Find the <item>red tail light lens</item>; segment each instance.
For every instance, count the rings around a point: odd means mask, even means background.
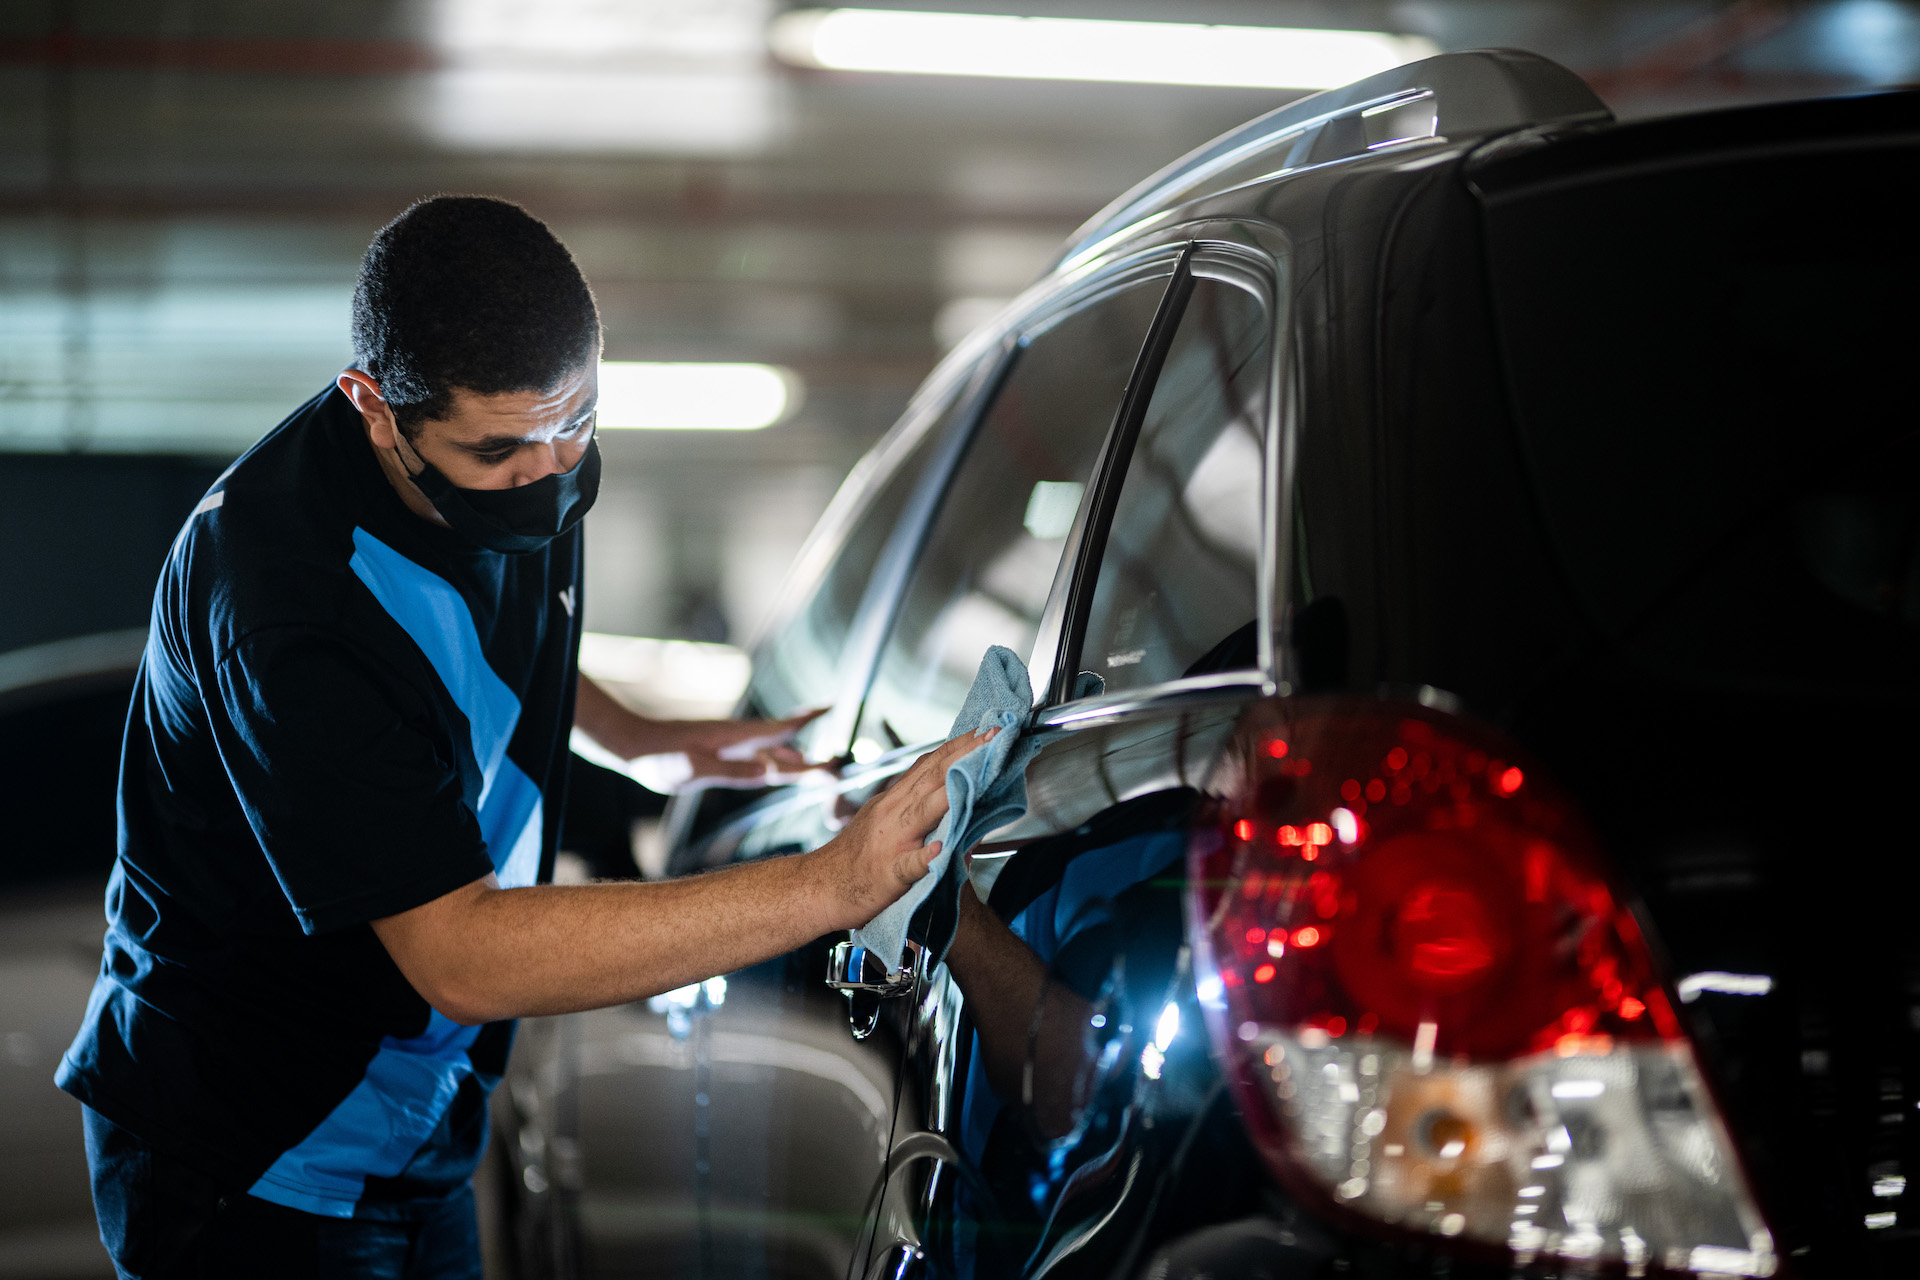
[[[1297,1190],[1399,1229],[1509,1248],[1523,1260],[1544,1255],[1622,1263],[1632,1275],[1656,1268],[1764,1276],[1774,1271],[1773,1245],[1633,915],[1620,904],[1599,851],[1569,799],[1490,731],[1426,709],[1358,700],[1269,700],[1245,721],[1216,823],[1201,827],[1191,853],[1200,996],[1241,1107],[1276,1174]]]

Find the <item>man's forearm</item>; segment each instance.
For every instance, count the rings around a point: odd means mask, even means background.
[[[768,860],[674,881],[498,889],[483,880],[441,901],[432,919],[395,917],[374,926],[412,984],[439,1011],[462,1024],[569,1012],[633,1001],[777,956],[850,923],[839,916],[820,853]]]
[[[592,680],[582,675],[578,680],[574,726],[616,757],[629,760],[648,755],[680,753],[687,757],[694,778],[719,785],[770,785],[798,777],[810,767],[801,754],[784,743],[819,712],[812,711],[775,721],[653,720],[627,709]]]
[[[810,853],[761,861],[671,882],[499,889],[490,876],[400,914],[372,921],[376,934],[412,986],[441,1013],[463,1023],[582,1010],[630,1001],[776,957],[826,933],[858,926],[878,914],[925,874],[938,846],[925,846],[925,837],[946,811],[945,772],[951,764],[992,737],[992,733],[961,736],[924,755],[891,787],[862,808],[832,841]]]
[[[655,721],[629,710],[584,674],[578,680],[574,724],[597,744],[623,759],[678,750],[680,745],[672,723]]]
[[[946,960],[974,1019],[989,1083],[1005,1101],[1029,1101],[1035,1123],[1043,1134],[1056,1138],[1072,1129],[1079,1100],[1074,1096],[1085,1062],[1084,1033],[1092,1010],[1090,1003],[1050,976],[1046,965],[967,887],[961,888],[958,927]]]

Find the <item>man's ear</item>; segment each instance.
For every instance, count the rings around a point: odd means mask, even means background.
[[[339,374],[337,386],[351,401],[365,422],[371,443],[377,448],[394,449],[398,447],[400,432],[390,406],[385,400],[379,384],[371,375],[356,369],[348,369]]]

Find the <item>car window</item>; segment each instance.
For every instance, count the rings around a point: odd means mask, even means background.
[[[886,546],[896,533],[903,514],[947,432],[948,425],[969,397],[961,395],[941,412],[940,419],[922,433],[905,456],[882,481],[853,522],[811,597],[758,651],[749,693],[750,710],[759,715],[782,716],[830,702],[838,691],[843,654],[863,598]],[[845,748],[844,738],[829,753]]]
[[[1272,326],[1264,299],[1235,284],[1204,278],[1197,280],[1146,410],[1112,517],[1080,656],[1081,667],[1100,675],[1108,692],[1176,679],[1197,665],[1211,671],[1251,668],[1259,661],[1254,631],[1263,467],[1263,432],[1270,386]]]
[[[1168,270],[1132,279],[1054,317],[1027,334],[952,481],[910,578],[869,693],[854,743],[856,758],[946,736],[988,646],[1000,644],[1027,658],[1072,524],[1170,274]]]
[[[882,579],[898,581],[889,550],[907,527],[921,524],[912,509],[925,503],[924,484],[930,471],[952,456],[954,425],[976,402],[980,367],[952,382],[946,402],[927,411],[935,417],[906,447],[906,455],[875,480],[806,600],[757,649],[742,714],[751,717],[783,717],[808,708],[831,705],[845,690],[850,668],[870,661],[872,614],[868,596],[885,589]],[[710,788],[686,796],[668,818],[673,841],[683,850],[700,841],[764,793],[758,789]],[[841,756],[848,744],[846,722],[830,714],[810,723],[795,737],[795,745],[811,760]]]

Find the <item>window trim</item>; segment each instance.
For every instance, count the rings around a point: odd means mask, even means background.
[[[1190,268],[1196,245],[1189,242],[1182,246],[1172,277],[1134,364],[1114,420],[1102,445],[1094,476],[1070,534],[1068,553],[1062,560],[1072,562],[1061,607],[1056,614],[1052,598],[1043,613],[1041,637],[1055,636],[1045,691],[1036,690],[1041,706],[1070,700],[1077,671],[1079,644],[1091,607],[1094,583],[1088,580],[1086,568],[1089,548],[1104,550],[1117,498],[1143,417],[1195,284]],[[1035,666],[1039,666],[1039,647],[1036,643]]]
[[[1144,342],[1150,343],[1167,310],[1169,294],[1191,249],[1185,241],[1172,244],[1158,244],[1061,279],[1006,325],[991,372],[973,393],[974,401],[951,424],[952,437],[909,502],[893,537],[894,544],[873,574],[877,585],[885,576],[884,600],[875,604],[871,647],[860,652],[831,714],[835,737],[849,753],[907,588],[960,466],[964,465],[980,427],[1030,342],[1062,319],[1141,279],[1154,279],[1162,268],[1172,264]],[[1036,657],[1059,632],[1058,573],[1037,627]],[[1089,503],[1084,497],[1061,554],[1062,568],[1075,564]],[[1123,414],[1141,365],[1138,353],[1116,416]],[[1096,479],[1105,465],[1112,427],[1096,461]],[[1045,689],[1036,690],[1036,706],[1045,701]],[[843,704],[845,734],[840,734]],[[856,624],[869,621],[856,613]],[[871,602],[863,597],[862,610]]]
[[[1281,535],[1274,520],[1290,507],[1282,481],[1292,474],[1289,400],[1283,400],[1287,380],[1288,310],[1280,288],[1282,270],[1272,254],[1237,242],[1196,238],[1186,242],[1178,267],[1104,448],[1096,486],[1091,486],[1070,542],[1071,570],[1058,582],[1044,618],[1054,624],[1036,646],[1036,662],[1043,646],[1051,647],[1049,684],[1038,702],[1036,722],[1053,723],[1058,708],[1099,703],[1108,696],[1074,699],[1073,694],[1102,557],[1140,429],[1197,279],[1213,279],[1253,293],[1266,307],[1272,327],[1262,439],[1261,534],[1255,572],[1257,667],[1200,677],[1208,688],[1245,685],[1271,692],[1277,690],[1274,636]],[[1128,705],[1186,693],[1193,681],[1181,678],[1111,696]]]

